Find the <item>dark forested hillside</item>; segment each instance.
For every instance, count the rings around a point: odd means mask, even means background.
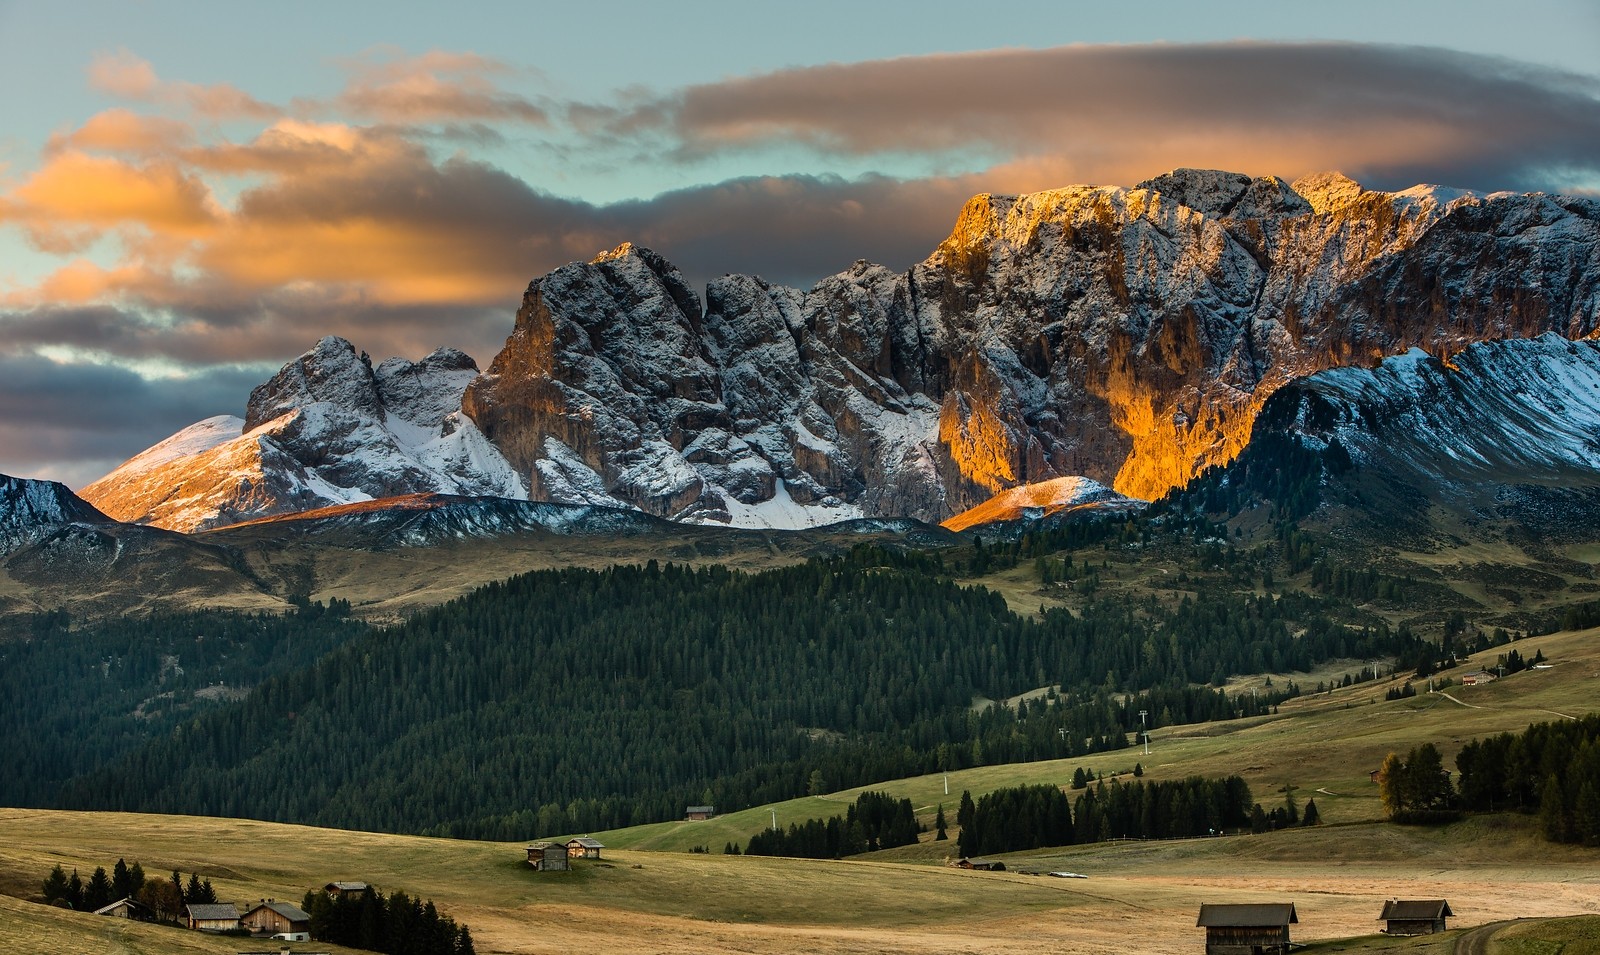
[[[233,700],[272,675],[308,666],[365,628],[342,617],[340,605],[331,613],[319,605],[308,605],[287,615],[198,612],[139,618],[114,618],[73,630],[65,613],[36,614],[10,639],[0,641],[0,738],[6,741],[0,760],[0,806],[50,804],[64,780],[103,766],[148,741],[165,735],[185,720]]]
[[[1110,703],[1107,692],[1203,682],[1218,673],[1304,665],[1327,656],[1394,652],[1393,634],[1332,626],[1320,599],[1216,596],[1167,610],[1155,605],[1108,601],[1027,621],[991,592],[956,585],[938,574],[937,561],[866,551],[763,574],[656,566],[538,572],[501,583],[349,644],[310,669],[270,679],[242,703],[203,716],[116,765],[77,781],[67,799],[72,806],[249,816],[336,826],[506,838],[675,818],[689,802],[735,807],[798,795],[814,770],[839,787],[982,762],[1059,756],[1125,744],[1128,710]],[[1237,716],[1245,705],[1198,690],[1164,690],[1163,708],[1206,716]],[[973,697],[1001,698],[1056,682],[1066,695],[1014,711],[971,712]]]

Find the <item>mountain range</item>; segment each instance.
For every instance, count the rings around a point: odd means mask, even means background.
[[[445,347],[416,363],[394,358],[377,365],[342,339],[326,338],[252,393],[243,417],[208,417],[84,488],[83,498],[116,519],[185,531],[405,494],[483,496],[629,508],[676,521],[790,529],[863,516],[945,521],[1014,488],[1081,477],[1133,500],[1151,500],[1240,453],[1264,404],[1279,389],[1329,368],[1364,369],[1417,348],[1446,361],[1473,343],[1555,334],[1583,339],[1600,324],[1600,202],[1541,194],[1481,194],[1430,186],[1380,193],[1333,173],[1287,181],[1184,168],[1127,188],[1078,186],[1021,196],[977,196],[965,206],[951,234],[926,260],[901,273],[862,261],[802,292],[738,274],[710,281],[703,300],[664,256],[632,244],[556,270],[530,284],[504,347],[482,374],[469,356]]]

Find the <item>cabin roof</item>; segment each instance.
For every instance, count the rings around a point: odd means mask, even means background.
[[[590,837],[579,837],[571,840],[566,844],[569,846],[576,845],[582,848],[591,849],[603,849],[604,845],[599,841]]]
[[[190,904],[186,906],[189,917],[198,920],[218,920],[229,919],[236,920],[240,917],[237,908],[231,903],[220,903],[214,904],[202,903],[200,904]]]
[[[310,915],[294,904],[278,901],[265,901],[257,904],[246,913],[247,916],[263,908],[269,909],[292,922],[301,921],[309,921]]]
[[[95,910],[93,914],[106,914],[119,907],[125,905],[133,909],[137,909],[149,911],[149,907],[130,897],[125,897]]]
[[[1239,928],[1254,927],[1280,927],[1299,923],[1293,903],[1266,903],[1262,904],[1202,904],[1197,922],[1197,927]]]
[[[1446,900],[1387,900],[1378,920],[1432,920],[1453,915]]]

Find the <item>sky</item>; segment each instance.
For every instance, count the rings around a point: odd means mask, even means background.
[[[175,430],[213,414],[242,414],[250,389],[327,334],[343,335],[378,360],[458,346],[488,367],[530,280],[629,240],[659,250],[697,283],[733,271],[804,287],[862,257],[901,270],[930,254],[968,197],[1088,183],[1129,186],[1178,166],[1208,167],[1289,178],[1335,168],[1376,189],[1431,182],[1474,190],[1600,191],[1600,3],[1587,0],[1326,3],[1190,2],[676,2],[407,4],[0,0],[0,473],[84,485]]]

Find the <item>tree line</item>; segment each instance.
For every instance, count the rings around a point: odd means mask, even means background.
[[[62,866],[56,864],[41,884],[41,893],[46,904],[61,906],[80,911],[96,911],[114,902],[130,899],[144,906],[153,920],[174,923],[183,921],[185,905],[217,903],[217,898],[209,878],[202,880],[197,873],[191,873],[186,883],[175,869],[169,879],[148,879],[140,862],[136,860],[131,866],[119,857],[109,877],[103,865],[97,867],[88,881],[83,880],[76,869],[68,876]]]
[[[271,677],[240,703],[215,709],[67,787],[61,802],[70,807],[226,815],[374,830],[506,839],[675,819],[689,803],[743,806],[800,796],[814,770],[841,787],[972,765],[1072,755],[1126,745],[1134,711],[1109,703],[1112,694],[1136,692],[1156,719],[1224,718],[1255,710],[1262,702],[1181,688],[1232,673],[1303,668],[1331,656],[1371,656],[1394,650],[1395,636],[1385,629],[1351,630],[1318,597],[1215,594],[1168,608],[1153,601],[1107,600],[1029,620],[1012,613],[999,595],[937,576],[910,559],[866,551],[757,574],[664,565],[542,571],[496,583],[395,626],[350,639],[313,666]],[[1051,683],[1063,689],[1049,705],[971,713],[974,697],[1001,699]]]
[[[859,795],[843,817],[837,816],[791,824],[787,830],[768,829],[751,836],[742,853],[749,855],[780,856],[802,858],[837,858],[917,843],[920,828],[910,799],[895,799],[886,793],[869,791]],[[736,853],[740,850],[731,843],[724,851]]]
[[[1060,787],[1046,784],[999,788],[974,801],[969,792],[964,792],[957,813],[959,851],[966,856],[1102,841],[1117,838],[1177,838],[1207,835],[1250,826],[1253,800],[1248,784],[1238,776],[1212,780],[1197,776],[1180,780],[1155,782],[1138,778],[1128,783],[1116,778],[1085,788],[1072,803]]]
[[[35,615],[24,639],[0,640],[0,737],[8,740],[0,766],[0,805],[52,807],[65,781],[104,766],[206,712],[219,707],[267,677],[307,667],[366,628],[318,605],[284,615],[204,611],[74,622],[63,610]]]

